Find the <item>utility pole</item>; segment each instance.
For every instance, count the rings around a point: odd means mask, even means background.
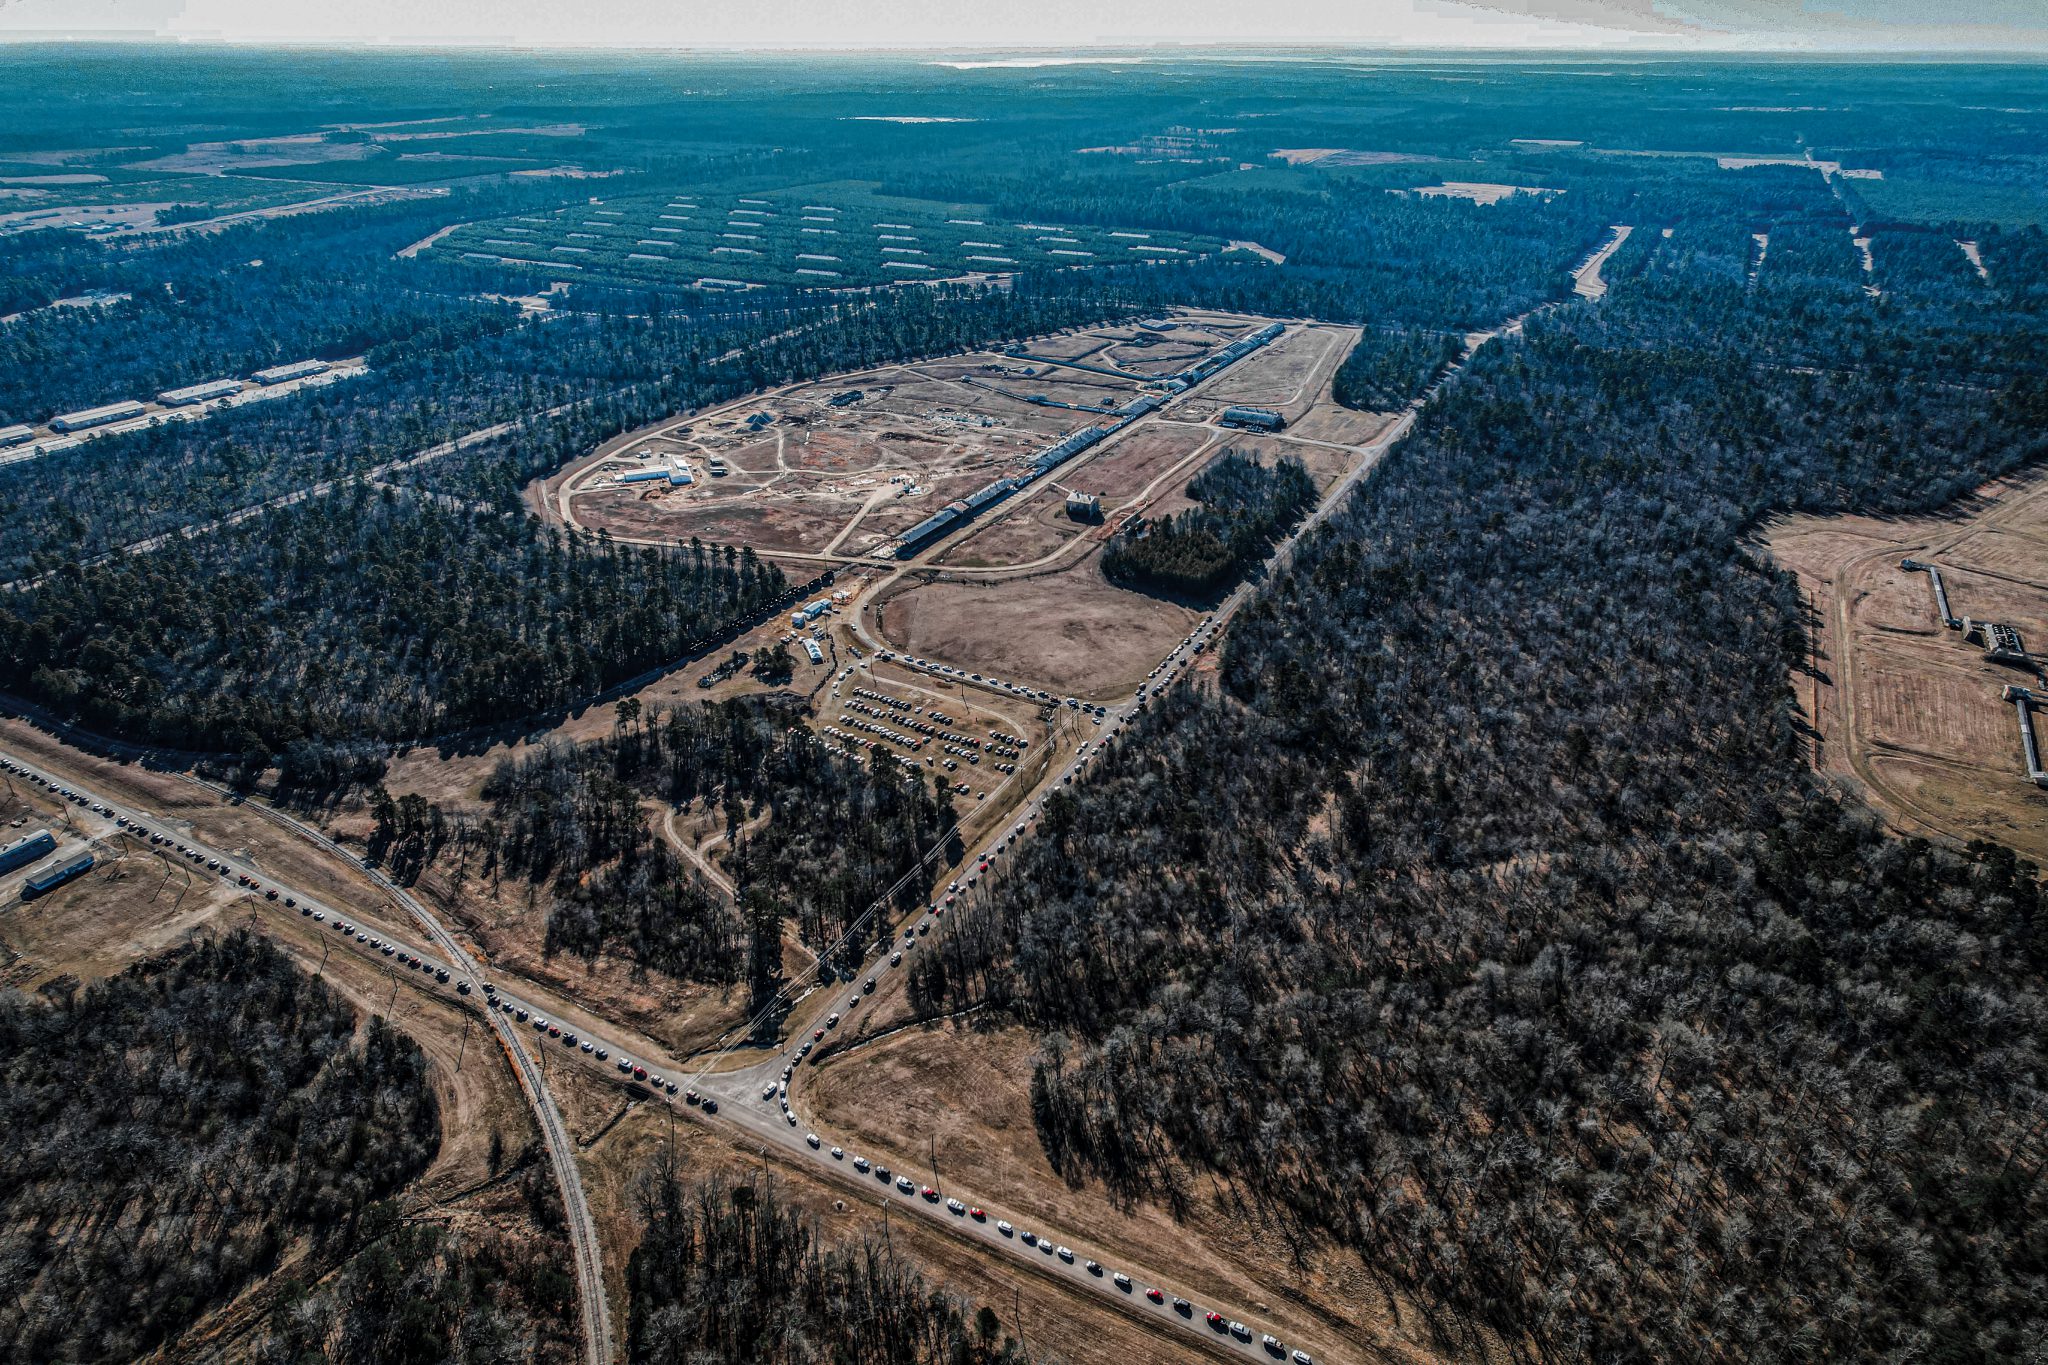
[[[471,1023],[470,1017],[465,1011],[464,1020],[464,1028],[458,1054],[457,1073],[461,1073],[464,1057],[466,1053],[466,1043]]]
[[[319,966],[316,970],[316,977],[324,976],[324,969],[328,954],[331,944],[323,939],[322,950],[322,954]]]

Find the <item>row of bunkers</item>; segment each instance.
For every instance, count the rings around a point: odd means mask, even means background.
[[[54,416],[48,424],[52,431],[65,434],[146,416],[149,407],[139,400],[125,400]],[[247,382],[239,379],[220,379],[159,392],[155,401],[166,407],[192,406],[234,395],[247,387]],[[258,385],[271,386],[323,373],[331,367],[328,361],[310,359],[254,371],[249,379]],[[25,424],[0,427],[0,447],[23,444],[34,439],[34,428]]]
[[[935,538],[958,527],[995,502],[1039,478],[1133,422],[1163,406],[1167,399],[1162,393],[1141,394],[1117,409],[1114,420],[1078,430],[1037,453],[1027,474],[996,481],[943,508],[900,535],[895,552],[899,559],[908,559]],[[1164,381],[1166,389],[1178,393],[1210,377],[1279,337],[1285,331],[1281,323],[1272,323]]]

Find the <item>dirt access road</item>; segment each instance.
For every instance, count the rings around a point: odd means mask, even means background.
[[[2036,652],[2048,637],[2048,475],[1992,483],[1955,513],[1908,519],[1851,516],[1783,518],[1764,536],[1771,554],[1794,572],[1811,610],[1812,659],[1809,669],[1792,681],[1813,732],[1815,769],[1847,782],[1903,831],[1962,843],[1978,838],[2000,843],[2035,861],[2048,862],[2048,795],[2026,781],[2016,715],[1999,697],[2004,684],[2033,685],[2027,672],[1989,662],[1938,619],[1927,574],[1900,567],[1906,557],[1940,567],[1954,613],[2015,624]]]
[[[1184,1308],[1160,1282],[1093,1274],[1080,1261],[1041,1251],[1042,1233],[1027,1245],[1021,1236],[1007,1237],[996,1223],[967,1217],[968,1193],[955,1188],[950,1197],[962,1205],[959,1214],[935,1192],[930,1198],[917,1191],[893,1203],[963,1241],[1029,1267],[1033,1274],[1058,1279],[1077,1292],[1094,1295],[1181,1346],[1226,1358],[1263,1360],[1285,1355],[1286,1348],[1249,1323],[1253,1315],[1205,1309],[1189,1299]],[[545,1070],[528,1053],[512,1021],[538,1018],[538,1007],[503,983],[492,982],[486,1001],[470,1000],[484,1008],[533,1103],[561,1185],[573,1235],[589,1365],[610,1365],[614,1349],[596,1242],[570,1142],[546,1086]],[[873,1180],[852,1169],[845,1152],[834,1158],[829,1137],[800,1130],[797,1116],[746,1102],[746,1095],[766,1089],[764,1076],[777,1078],[801,1043],[741,1070],[717,1070],[724,1053],[700,1060],[686,1083],[675,1079],[685,1068],[664,1060],[659,1094],[667,1098],[684,1089],[682,1113],[702,1121],[710,1105],[689,1105],[687,1090],[702,1086],[700,1098],[712,1098],[712,1087],[737,1098],[715,1111],[728,1123],[807,1162],[827,1177],[868,1191]],[[1493,337],[1518,333],[1529,314],[1468,339],[1466,354],[1367,448],[1371,454],[1334,483],[1314,513],[1276,550],[1267,572],[1283,570],[1300,538],[1320,527],[1414,426],[1417,415],[1448,379]],[[1013,828],[1005,818],[954,871],[969,878],[988,868],[1023,836],[1036,814],[1036,802],[1045,792],[1075,782],[1102,751],[1099,744],[1083,744],[1073,760],[1049,771],[1026,798],[1030,803]],[[1153,686],[1165,687],[1208,646],[1253,593],[1250,580],[1231,593],[1219,610],[1167,656],[1156,683],[1106,711],[1102,736],[1113,739]],[[411,916],[443,961],[475,983],[486,980],[450,934],[412,898],[371,870],[372,876]],[[585,1036],[590,1052],[565,1041],[556,1056],[616,1083],[619,1063],[633,1055],[614,1043]],[[837,993],[813,989],[816,983],[799,976],[788,989],[796,1020],[825,1014]],[[330,855],[361,869],[361,862],[320,832],[269,808],[253,807]],[[277,881],[248,862],[207,850],[229,873],[246,874],[273,888]],[[160,815],[94,798],[111,810],[107,818],[162,826]],[[936,930],[935,918],[921,911],[906,926],[912,943]],[[635,1044],[634,1051],[651,1087],[659,1050]],[[927,875],[943,839],[903,881]],[[868,909],[867,916],[882,915],[898,888],[891,888]],[[338,913],[293,892],[309,912],[332,917]],[[871,969],[876,976],[899,965],[882,959]],[[1068,1232],[1056,1245],[1086,1244],[1083,1239]],[[349,938],[356,951],[367,951],[361,939]],[[1150,1299],[1147,1289],[1159,1289],[1161,1302]],[[1209,1311],[1218,1313],[1218,1325],[1207,1322]],[[804,1028],[792,1028],[792,1038],[803,1038]],[[607,1030],[614,1037],[627,1036],[623,1030]],[[84,792],[74,779],[63,783]],[[552,1049],[540,1042],[543,1058]],[[630,1068],[625,1083],[635,1084]]]
[[[575,1265],[586,1343],[586,1365],[610,1365],[615,1356],[595,1229],[584,1197],[574,1148],[541,1068],[521,1045],[509,1019],[501,1011],[485,1009],[534,1113],[562,1195]],[[431,974],[435,963],[426,956],[427,970],[410,972],[407,980],[456,998],[471,997],[487,978],[452,935],[414,898],[322,834],[268,807],[254,806],[259,813],[319,845],[326,853],[357,865],[413,916],[451,975],[445,984]],[[356,953],[394,959],[395,951],[375,946],[369,935],[342,937],[339,926],[353,917],[296,887],[288,888],[246,858],[239,858],[188,836],[173,843],[222,880],[248,878],[264,890],[295,901],[303,918],[317,917]],[[47,787],[72,790],[87,800],[83,807],[74,802],[73,819],[96,827],[101,838],[137,829],[166,835],[173,821],[80,787],[77,782],[11,753],[0,754],[14,769]],[[196,779],[187,779],[225,797],[229,794]]]

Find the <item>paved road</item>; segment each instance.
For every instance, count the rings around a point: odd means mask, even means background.
[[[1157,1306],[1144,1297],[1150,1282],[1137,1278],[1128,1292],[1111,1280],[1112,1265],[1099,1278],[1085,1271],[1083,1250],[1072,1265],[1024,1243],[1020,1234],[1036,1227],[1022,1218],[1013,1222],[1020,1235],[1006,1237],[997,1229],[998,1210],[983,1223],[951,1213],[944,1202],[905,1195],[853,1170],[850,1157],[832,1158],[830,1140],[821,1136],[819,1149],[809,1147],[805,1133],[762,1102],[756,1073],[776,1074],[780,1064],[773,1059],[747,1071],[685,1079],[681,1066],[663,1063],[637,1048],[584,1032],[573,1045],[535,1029],[535,1020],[561,1027],[547,1006],[489,979],[431,913],[373,869],[369,873],[416,921],[429,947],[359,925],[354,915],[281,881],[249,857],[238,857],[181,831],[180,823],[114,800],[9,753],[0,754],[19,771],[101,806],[105,834],[114,832],[125,819],[129,829],[156,832],[189,851],[218,863],[220,878],[248,876],[260,887],[290,898],[304,917],[317,917],[336,943],[387,965],[415,955],[431,969],[402,977],[423,989],[453,993],[463,981],[473,985],[466,997],[488,1015],[536,1112],[568,1209],[585,1323],[587,1365],[611,1365],[613,1344],[597,1255],[596,1233],[582,1191],[571,1142],[542,1074],[542,1065],[519,1040],[524,1032],[565,1062],[617,1083],[633,1083],[617,1066],[626,1058],[651,1073],[640,1087],[665,1104],[682,1106],[682,1091],[693,1085],[721,1101],[716,1118],[814,1167],[818,1173],[897,1204],[900,1213],[928,1218],[959,1235],[1007,1252],[1040,1273],[1071,1281],[1212,1349],[1267,1359],[1258,1341],[1264,1329],[1252,1327],[1249,1342],[1206,1325],[1207,1306],[1191,1303],[1185,1316],[1174,1311],[1172,1291],[1162,1289],[1166,1302]],[[254,802],[245,808],[277,821],[356,866],[359,861],[316,829]],[[964,1207],[978,1203],[970,1190],[947,1189]],[[430,976],[434,965],[446,966],[452,979],[443,985]],[[91,819],[96,813],[74,805],[74,819]],[[879,956],[870,969],[878,973],[894,970]],[[349,924],[355,932],[344,937],[338,924]],[[1065,1237],[1079,1249],[1085,1240]]]
[[[573,1040],[557,1021],[551,1034],[542,1007],[506,989],[494,989],[479,1001],[514,1062],[547,1142],[568,1212],[584,1310],[587,1365],[611,1365],[613,1346],[596,1240],[570,1143],[539,1066],[518,1040],[522,1025],[561,1050],[560,1057],[614,1080],[636,1081],[629,1068],[642,1067],[645,1089],[672,1106],[678,1097],[702,1115],[712,1106],[690,1103],[692,1089],[718,1102],[716,1118],[811,1164],[818,1173],[881,1195],[899,1208],[1117,1305],[1188,1344],[1250,1359],[1285,1359],[1290,1348],[1228,1312],[1175,1296],[1174,1290],[1130,1276],[1119,1282],[1114,1264],[1090,1271],[1083,1249],[1066,1258],[1058,1250],[1085,1241],[1071,1234],[1041,1235],[1021,1218],[1005,1234],[991,1202],[955,1185],[925,1196],[921,1182],[908,1192],[854,1168],[854,1156],[801,1122],[801,1093],[785,1113],[782,1081],[802,1079],[797,1066],[814,1038],[794,1039],[787,1050],[743,1070],[713,1074],[708,1059],[687,1076],[672,1062],[657,1071],[655,1058],[588,1035]],[[959,881],[964,887],[995,865],[1035,819],[1042,795],[1074,781],[1139,709],[1186,668],[1251,596],[1255,582],[1248,580],[1172,652],[1138,694],[1103,708],[1101,734],[1048,772],[1015,822],[1004,820],[962,864]],[[1469,339],[1466,352],[1376,440],[1268,561],[1267,575],[1284,569],[1301,539],[1326,522],[1394,445],[1412,431],[1417,415],[1456,371],[1493,337],[1518,333],[1528,318],[1559,304],[1553,302]],[[486,982],[463,948],[418,901],[316,829],[264,805],[248,806],[365,871],[415,919],[458,981]],[[868,980],[899,970],[942,921],[920,911],[868,966]],[[166,833],[166,821],[62,783],[19,759],[1,753],[23,771],[96,800],[108,815]],[[247,859],[236,859],[185,840],[185,845],[220,863],[222,876],[247,873],[267,887],[284,889]],[[903,884],[920,875],[951,832],[866,914],[880,915]],[[339,912],[294,891],[301,908],[331,926]],[[386,958],[419,953],[403,944],[371,950],[361,936],[339,940]],[[868,992],[844,983],[816,988],[846,992],[850,1012],[863,1008]],[[968,1215],[970,1206],[991,1209],[984,1221]],[[771,1081],[778,1087],[773,1100],[764,1095]]]
[[[482,1003],[481,986],[489,979],[432,914],[373,867],[363,869],[412,916],[434,947],[425,953],[391,939],[392,949],[372,946],[372,935],[342,937],[338,927],[353,918],[319,899],[282,883],[247,857],[238,857],[179,832],[178,823],[85,789],[9,753],[0,752],[0,760],[46,786],[76,793],[90,804],[72,803],[75,819],[96,817],[107,834],[126,829],[146,839],[153,833],[167,837],[171,854],[187,853],[186,861],[226,878],[247,876],[265,891],[276,889],[280,906],[289,897],[303,916],[317,919],[333,933],[333,940],[370,957],[396,963],[400,952],[419,957],[430,966],[445,966],[451,977],[445,984],[426,972],[410,971],[407,978],[420,988],[453,993]],[[509,1057],[535,1115],[563,1197],[574,1258],[585,1333],[586,1365],[611,1365],[614,1354],[595,1226],[585,1199],[571,1141],[540,1066],[521,1043],[511,1019],[498,1010],[484,1008]],[[291,828],[359,868],[362,863],[323,834],[279,812],[251,803],[247,808]],[[200,783],[225,796],[223,789]]]

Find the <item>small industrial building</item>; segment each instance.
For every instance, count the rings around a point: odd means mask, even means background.
[[[55,839],[47,829],[35,831],[0,847],[0,873],[6,873],[34,862],[54,851],[57,845]]]
[[[93,867],[95,862],[94,854],[84,853],[37,874],[33,874],[24,880],[23,899],[28,900],[47,893],[82,875]]]
[[[190,386],[163,391],[157,395],[158,401],[166,406],[189,406],[236,394],[245,387],[244,382],[236,379],[220,379]]]
[[[1260,408],[1241,406],[1225,407],[1218,420],[1221,424],[1256,431],[1276,432],[1284,428],[1285,420],[1279,413]]]
[[[814,639],[806,638],[802,642],[811,663],[818,664],[823,662],[823,656],[818,644]]]
[[[712,455],[706,461],[708,473],[713,477],[724,477],[728,472],[728,464],[723,456]]]
[[[864,391],[859,389],[852,389],[836,394],[828,400],[828,406],[834,408],[843,408],[861,400],[864,395]]]
[[[143,416],[147,409],[140,401],[125,400],[98,407],[60,415],[52,419],[50,425],[52,430],[60,432],[76,431]]]
[[[0,447],[7,447],[26,443],[34,438],[34,429],[24,423],[0,427]]]
[[[694,475],[687,464],[679,463],[668,470],[666,474],[667,480],[671,487],[680,487],[693,485],[695,481]]]
[[[668,473],[665,469],[656,467],[630,470],[617,475],[615,481],[624,484],[632,484],[653,482],[665,479]]]
[[[772,424],[775,418],[769,413],[757,412],[748,417],[747,424],[750,428],[758,430]]]
[[[322,373],[330,368],[329,363],[321,360],[311,359],[258,370],[250,377],[262,385],[273,385]]]
[[[1102,517],[1101,499],[1099,495],[1076,492],[1069,492],[1066,501],[1066,509],[1069,516],[1076,521],[1099,522]]]

